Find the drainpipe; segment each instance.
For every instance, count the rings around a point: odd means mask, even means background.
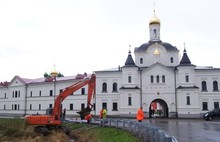
[[[142,97],[142,71],[140,67],[139,66],[140,76],[140,107],[142,107],[142,102],[143,104]]]
[[[178,107],[177,102],[177,86],[176,81],[177,83],[176,78],[176,68],[175,66],[174,73],[174,79],[175,83],[174,81],[175,85],[174,83],[175,87],[175,104],[176,114],[176,118],[178,118],[178,110],[177,112],[178,108],[177,105]]]

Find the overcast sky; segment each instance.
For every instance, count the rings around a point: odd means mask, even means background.
[[[67,76],[75,75],[78,73],[91,73],[94,71],[101,70],[123,66],[127,57],[130,45],[133,58],[134,58],[134,48],[149,41],[149,20],[153,15],[153,0],[0,0],[0,81],[11,81],[16,74],[23,78],[41,78],[45,72],[50,73],[54,68],[54,64],[57,71]],[[190,59],[193,64],[199,66],[212,66],[220,68],[220,46],[218,42],[220,41],[220,0],[156,0],[156,15],[161,21],[161,40],[179,48],[181,56],[183,51],[185,42],[187,52]]]

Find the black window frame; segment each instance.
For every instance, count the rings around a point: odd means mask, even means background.
[[[73,104],[71,102],[70,107],[69,111],[70,110],[73,110]]]
[[[128,77],[128,83],[132,83],[132,78],[130,74]]]
[[[116,86],[118,86],[116,82],[113,83],[113,87],[112,90],[113,88],[112,92],[118,92],[118,87]]]
[[[207,91],[207,85],[206,81],[202,81],[201,84],[201,91]]]
[[[218,88],[218,83],[215,79],[215,81],[213,81],[213,91],[216,92],[214,91],[219,91]]]
[[[118,111],[118,103],[117,102],[113,102],[112,106],[112,108],[113,106],[112,111]]]
[[[155,76],[151,75],[151,83],[154,83],[154,77]]]
[[[202,102],[202,109],[203,111],[207,111],[208,109],[208,102]]]
[[[107,84],[108,83],[104,82],[102,84],[102,92],[105,92],[106,94],[107,90]]]
[[[130,96],[128,96],[128,106],[132,106],[132,97]]]
[[[190,96],[186,96],[186,105],[191,105],[190,102]]]
[[[140,64],[143,64],[143,58],[140,58]]]
[[[219,108],[219,102],[214,102],[214,108]]]
[[[189,82],[189,75],[185,75],[185,82]]]

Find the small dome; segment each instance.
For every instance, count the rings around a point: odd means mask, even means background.
[[[58,73],[56,70],[52,70],[54,71],[51,71],[50,75],[53,77],[55,77],[59,74]]]
[[[155,12],[154,15],[151,19],[150,18],[149,25],[156,24],[160,24],[160,22],[159,18],[156,17]]]

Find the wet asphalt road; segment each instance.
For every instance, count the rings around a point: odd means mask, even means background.
[[[151,124],[159,127],[164,130],[171,136],[175,136],[175,137],[178,141],[179,142],[220,142],[220,120],[206,121],[205,121],[201,119],[148,119],[143,122],[144,123],[146,123],[147,122]]]

